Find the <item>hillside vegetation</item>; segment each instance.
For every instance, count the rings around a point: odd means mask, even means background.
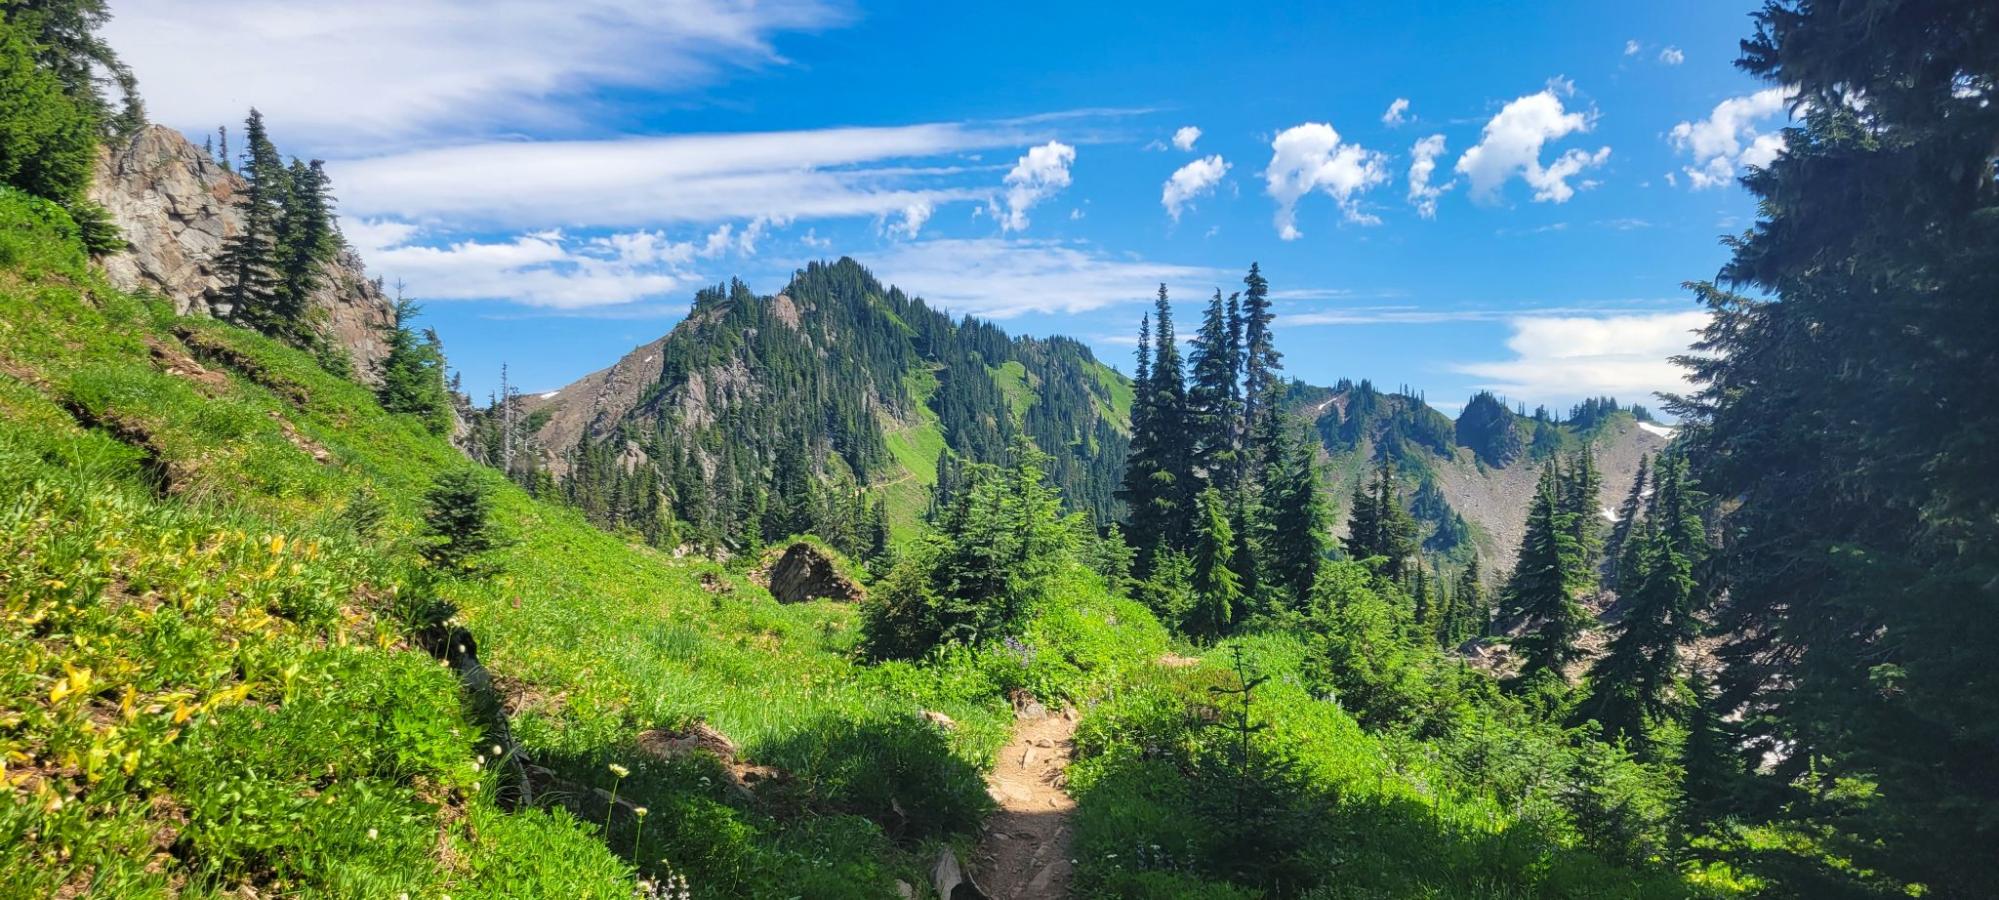
[[[439,571],[421,561],[423,496],[435,477],[468,464],[416,418],[383,413],[371,392],[325,372],[314,358],[237,327],[174,316],[164,305],[111,290],[90,268],[61,211],[12,191],[0,196],[0,447],[4,455],[5,671],[0,723],[11,802],[0,816],[1,894],[33,895],[88,888],[122,896],[223,891],[238,886],[357,895],[628,896],[638,872],[685,875],[703,895],[883,896],[896,878],[919,883],[923,846],[966,836],[987,804],[978,776],[1011,720],[1006,689],[1031,683],[1052,696],[1093,690],[1088,668],[1153,649],[1077,597],[1038,664],[997,652],[957,654],[930,665],[856,663],[854,609],[828,603],[781,606],[739,571],[671,557],[591,527],[574,511],[537,502],[488,473],[496,524],[512,540],[469,576]],[[685,733],[700,721],[736,742],[741,762],[783,773],[771,787],[745,796],[714,757],[663,760],[641,749],[641,732]],[[503,734],[419,640],[441,624],[472,640],[512,722]],[[512,758],[531,760],[537,803],[522,806]],[[918,718],[927,709],[956,721],[949,732]]]

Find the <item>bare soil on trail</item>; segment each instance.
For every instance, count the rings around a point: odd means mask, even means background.
[[[989,819],[973,860],[978,888],[991,900],[1053,900],[1067,896],[1072,870],[1070,847],[1074,801],[1066,792],[1064,770],[1072,759],[1077,713],[1072,709],[1053,714],[1035,708],[1033,714],[1021,714],[1014,733],[988,778],[988,791],[1000,808]]]

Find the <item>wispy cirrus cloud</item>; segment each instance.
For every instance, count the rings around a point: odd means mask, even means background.
[[[966,166],[920,164],[938,157],[1022,145],[1043,132],[1011,123],[932,123],[902,126],[666,136],[576,141],[492,141],[328,162],[346,212],[362,217],[452,221],[459,228],[528,228],[586,223],[609,228],[678,223],[702,223],[765,217],[778,220],[901,214],[914,204],[985,200],[998,188],[993,182],[965,178]]]
[[[885,281],[901,285],[937,307],[1000,320],[1026,313],[1075,313],[1149,300],[1158,284],[1166,283],[1172,293],[1193,297],[1240,276],[1212,267],[1174,264],[1111,254],[1091,245],[1047,240],[989,238],[983,239],[938,239],[895,245],[870,266]]]
[[[239,121],[253,104],[269,115],[282,138],[301,138],[318,147],[405,144],[446,136],[581,126],[578,99],[600,89],[629,87],[658,92],[702,87],[739,70],[785,64],[773,43],[780,35],[837,28],[854,17],[845,3],[828,0],[579,0],[561,4],[518,0],[360,0],[304,4],[279,0],[154,0],[118,4],[105,35],[142,79],[154,119],[194,131]]]

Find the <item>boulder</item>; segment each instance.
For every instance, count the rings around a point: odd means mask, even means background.
[[[811,543],[798,541],[768,556],[754,575],[757,581],[767,587],[774,598],[783,603],[792,603],[818,599],[829,599],[852,602],[865,598],[865,589],[841,571],[837,562],[826,553]]]

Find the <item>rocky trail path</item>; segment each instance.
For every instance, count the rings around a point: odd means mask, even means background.
[[[1067,896],[1072,871],[1070,844],[1075,803],[1065,790],[1064,770],[1072,758],[1077,715],[1073,708],[1054,714],[1034,703],[1018,714],[1015,732],[988,778],[988,791],[1000,807],[990,818],[972,861],[978,885],[984,895],[995,900],[1051,900]]]

